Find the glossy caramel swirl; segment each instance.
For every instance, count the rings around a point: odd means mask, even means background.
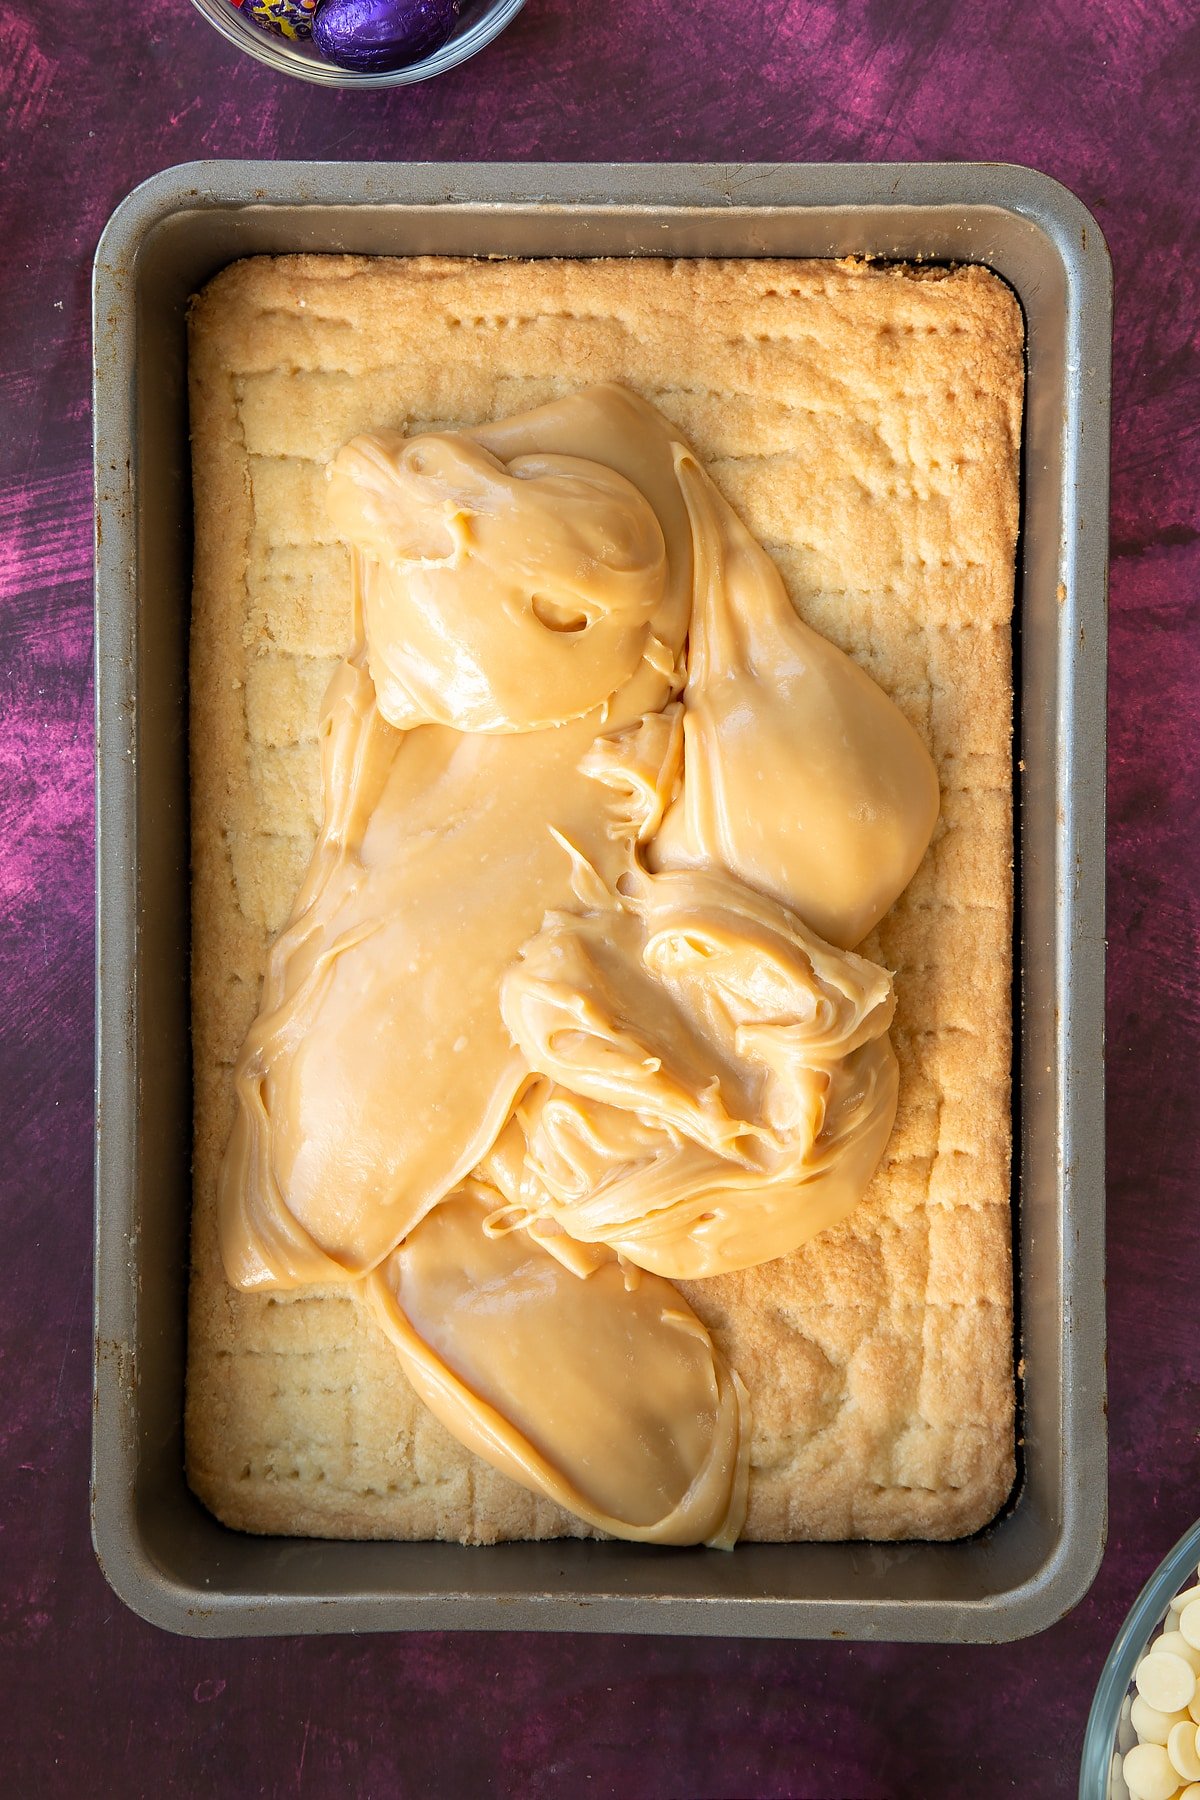
[[[329,468],[330,512],[353,553],[356,638],[327,695],[321,722],[325,821],[290,922],[271,952],[260,1011],[236,1070],[238,1113],[220,1185],[221,1244],[230,1281],[246,1289],[357,1281],[420,1395],[459,1438],[507,1473],[610,1532],[644,1541],[733,1543],[745,1511],[745,1392],[669,1279],[710,1275],[782,1256],[854,1206],[882,1156],[897,1105],[890,976],[850,952],[912,877],[937,815],[937,781],[926,751],[901,714],[858,667],[796,619],[775,569],[658,412],[610,386],[471,432],[354,439]]]

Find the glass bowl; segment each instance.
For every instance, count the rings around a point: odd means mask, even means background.
[[[227,0],[191,0],[195,7],[230,43],[275,70],[319,85],[367,89],[411,84],[441,74],[476,55],[505,29],[524,4],[524,0],[469,0],[450,38],[435,52],[401,69],[367,72],[345,69],[322,59],[308,41],[289,41],[258,28]]]
[[[1121,1773],[1122,1756],[1138,1740],[1128,1717],[1135,1690],[1132,1685],[1134,1670],[1165,1617],[1176,1593],[1197,1584],[1200,1559],[1200,1520],[1179,1541],[1149,1579],[1130,1610],[1106,1660],[1095,1693],[1085,1733],[1078,1794],[1080,1800],[1129,1800],[1129,1790]]]

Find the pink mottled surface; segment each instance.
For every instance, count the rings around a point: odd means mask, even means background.
[[[4,121],[0,298],[0,1090],[4,1107],[0,1305],[0,1790],[23,1795],[544,1795],[1047,1796],[1073,1793],[1085,1713],[1106,1647],[1141,1580],[1200,1509],[1200,818],[1200,382],[1197,374],[1200,19],[1191,0],[843,0],[631,0],[605,5],[533,0],[508,35],[473,64],[429,86],[358,98],[299,86],[238,57],[180,0],[144,0],[138,7],[0,0],[0,118]],[[1111,1535],[1092,1595],[1043,1637],[1014,1647],[957,1649],[611,1639],[459,1636],[206,1643],[165,1638],[124,1610],[103,1584],[88,1542],[92,1021],[92,833],[88,270],[108,212],[135,183],[168,163],[203,156],[653,159],[991,158],[1029,162],[1067,182],[1098,215],[1115,257],[1117,287],[1112,578],[1110,1128]]]

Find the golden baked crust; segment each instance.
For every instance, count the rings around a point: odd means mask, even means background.
[[[222,1520],[245,1530],[333,1536],[466,1539],[592,1535],[590,1529],[476,1461],[418,1403],[369,1315],[343,1289],[252,1297],[227,1286],[215,1244],[215,1179],[233,1116],[231,1068],[255,1012],[267,944],[286,918],[319,824],[316,718],[324,686],[349,637],[348,557],[325,522],[321,466],[349,435],[386,424],[416,431],[506,416],[592,382],[614,379],[644,394],[678,425],[744,521],[774,555],[800,614],[869,669],[922,733],[940,770],[943,809],[931,849],[911,886],[862,949],[896,972],[900,1111],[887,1156],[865,1200],[845,1224],[761,1269],[681,1286],[750,1390],[753,1412],[749,1539],[959,1537],[987,1523],[1007,1496],[1015,1471],[1009,1181],[1012,891],[1011,624],[1024,335],[1016,299],[990,272],[789,261],[477,261],[296,256],[238,262],[211,281],[191,309],[190,364],[196,531],[191,670],[195,1183],[186,1430],[190,1485]]]

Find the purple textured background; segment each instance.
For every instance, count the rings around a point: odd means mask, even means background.
[[[311,90],[242,59],[180,0],[109,7],[0,2],[0,243],[0,1094],[4,1110],[0,1182],[0,1788],[22,1796],[555,1794],[884,1797],[1074,1793],[1080,1737],[1097,1671],[1125,1608],[1155,1562],[1200,1510],[1200,1206],[1195,1178],[1200,1110],[1200,840],[1196,820],[1200,671],[1200,383],[1197,378],[1200,23],[1191,0],[688,0],[537,1],[480,60],[428,86],[362,97]],[[441,1636],[208,1643],[169,1639],[128,1614],[104,1586],[88,1544],[92,1022],[92,788],[88,277],[103,220],[134,183],[171,162],[207,156],[567,159],[1007,159],[1040,166],[1075,189],[1099,217],[1117,274],[1112,600],[1109,1202],[1112,1479],[1110,1548],[1091,1596],[1053,1630],[1021,1646],[956,1649],[583,1638]]]

